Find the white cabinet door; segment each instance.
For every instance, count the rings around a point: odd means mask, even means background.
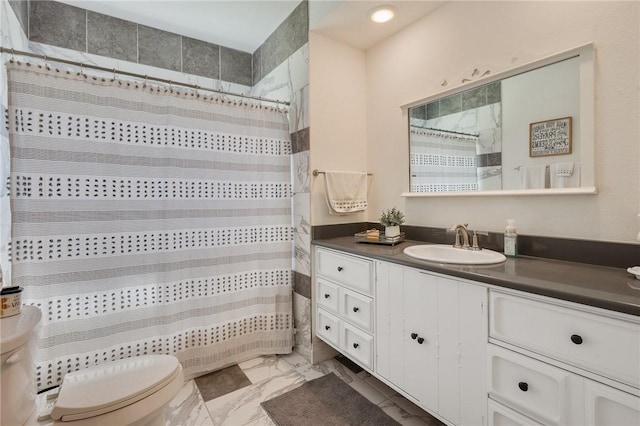
[[[431,276],[412,269],[404,269],[404,302],[402,310],[392,314],[405,319],[404,334],[403,338],[405,358],[405,390],[417,399],[426,408],[439,412],[438,397],[438,318],[437,295],[437,282]]]
[[[454,424],[475,426],[486,424],[485,348],[487,341],[487,318],[486,309],[487,291],[485,287],[472,285],[426,273],[422,271],[381,262],[376,262],[376,373],[398,386],[417,400],[422,407],[437,413]]]
[[[485,416],[487,399],[486,372],[486,350],[488,338],[488,291],[486,287],[458,282],[459,342],[460,355],[459,360],[459,425],[479,425],[486,424]]]
[[[585,379],[585,403],[586,407],[585,414],[586,425],[591,426],[636,426],[640,425],[640,398],[636,396],[590,380]]]
[[[404,300],[404,268],[385,262],[376,262],[376,290],[375,329],[376,355],[375,370],[377,374],[402,388],[404,387],[404,350],[403,346],[404,332],[404,324],[403,317],[396,314],[402,312]]]
[[[458,425],[483,425],[486,406],[485,363],[485,350],[487,339],[487,316],[486,311],[487,291],[484,287],[467,284],[451,279],[433,276],[429,279],[437,281],[438,309],[438,342],[439,346],[438,361],[438,389],[439,413],[448,420]]]

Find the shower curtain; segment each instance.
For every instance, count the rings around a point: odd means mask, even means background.
[[[23,302],[38,306],[44,314],[37,355],[37,386],[39,391],[59,384],[65,373],[109,361],[146,354],[173,354],[178,357],[188,378],[260,355],[290,352],[293,344],[291,272],[292,246],[290,163],[291,148],[286,114],[274,108],[228,101],[174,88],[88,76],[31,64],[8,64],[12,232],[11,248],[12,284],[24,287]]]
[[[440,192],[463,191],[474,191],[478,190],[476,146],[479,137],[411,126],[410,132],[411,150],[410,160],[411,192]]]

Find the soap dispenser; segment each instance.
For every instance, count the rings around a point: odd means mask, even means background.
[[[517,257],[518,252],[517,245],[517,232],[515,226],[515,220],[511,219],[507,219],[507,225],[505,230],[504,239],[504,254],[509,257]]]

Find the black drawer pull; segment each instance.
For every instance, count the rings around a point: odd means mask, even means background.
[[[524,392],[528,391],[528,384],[525,382],[519,382],[518,385],[519,389]]]
[[[579,345],[583,343],[583,340],[581,336],[580,335],[573,334],[570,338],[573,343],[577,345]]]
[[[338,272],[340,272],[344,269],[343,268],[342,266],[338,266],[337,268]]]
[[[356,350],[359,346],[359,344],[357,343],[353,343],[353,346]]]
[[[424,338],[420,337],[418,337],[417,341],[419,344],[423,344],[425,340]]]
[[[324,296],[326,299],[330,298],[330,294],[324,294]]]
[[[329,325],[325,325],[325,330],[330,330],[331,327]]]
[[[411,333],[411,335],[410,335],[413,340],[415,340],[418,336],[418,334],[416,333]]]
[[[353,307],[353,312],[358,312],[359,310],[359,308],[357,307]]]

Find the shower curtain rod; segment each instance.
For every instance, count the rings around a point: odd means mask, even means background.
[[[422,129],[435,131],[454,134],[473,137],[479,137],[479,134],[473,134],[461,132],[453,131],[442,129],[433,128],[416,125],[411,124],[413,125],[410,126]]]
[[[290,102],[237,93],[216,89],[204,87],[198,85],[171,80],[163,78],[150,76],[142,74],[121,70],[114,68],[109,68],[61,58],[51,57],[47,55],[16,50],[11,48],[0,47],[0,53],[7,53],[11,54],[13,60],[13,55],[32,57],[42,59],[46,64],[47,60],[54,62],[78,66],[89,69],[114,73],[114,79],[116,74],[147,80],[151,80],[171,85],[176,85],[197,90],[204,90],[216,93],[266,102],[274,103],[289,106]]]

